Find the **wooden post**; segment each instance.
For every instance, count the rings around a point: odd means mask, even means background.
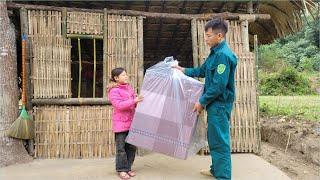
[[[28,19],[27,10],[25,8],[21,8],[20,11],[20,16],[21,30],[21,34],[29,35],[28,34]],[[26,46],[27,46],[26,54],[27,64],[26,62],[27,68],[26,73],[27,71],[27,77],[28,77],[32,76],[30,74],[30,41],[27,40]],[[27,84],[26,82],[28,92],[27,93],[27,99],[31,99],[31,83],[30,78],[27,78]],[[32,109],[32,105],[30,101],[26,104],[26,108],[28,109]]]
[[[108,13],[116,15],[140,16],[154,18],[177,19],[186,19],[184,20],[201,19],[208,20],[213,18],[216,17],[221,17],[224,19],[233,20],[237,20],[249,17],[250,20],[256,21],[254,20],[262,20],[271,19],[271,16],[268,14],[256,14],[246,15],[242,18],[243,14],[237,13],[232,13],[228,12],[218,13],[195,14],[188,14],[166,13],[160,13],[148,12],[140,11],[128,10],[124,10],[108,9]],[[48,6],[42,5],[18,4],[20,3],[7,2],[8,8],[14,9],[24,7],[27,9],[38,10],[47,10],[62,11],[63,7]],[[73,8],[67,8],[68,11],[89,12],[103,13],[104,11],[105,10],[97,9],[93,9]]]
[[[15,31],[14,27],[10,26],[10,21],[8,15],[7,7],[5,1],[0,1],[0,100],[0,155],[1,159],[0,162],[0,166],[6,166],[14,164],[25,163],[32,161],[32,159],[27,153],[20,140],[12,138],[6,136],[6,132],[11,125],[18,116],[18,99],[17,76],[16,46],[15,35]]]
[[[138,91],[140,94],[140,88],[142,85],[144,74],[144,57],[143,34],[143,17],[139,15],[137,25],[138,33],[138,88],[139,86]]]
[[[138,55],[138,59],[137,57],[138,63],[138,68],[137,66],[138,72],[138,85],[137,90],[139,94],[140,92],[143,80],[144,74],[144,64],[143,66],[144,61],[144,57],[143,40],[143,17],[141,16],[140,15],[137,19],[137,36],[138,44],[137,42]],[[144,150],[139,148],[137,154],[141,156],[142,156],[147,152]]]
[[[258,67],[259,57],[258,44],[258,40],[257,35],[254,35],[254,44],[255,62],[255,67],[256,65],[255,73],[256,77],[255,81],[256,91],[256,102],[257,106],[256,108],[257,126],[257,144],[258,142],[257,149],[257,154],[260,154],[261,152],[261,134],[260,130],[261,126],[259,118],[259,103],[258,82],[258,77],[259,79],[258,72]]]
[[[32,99],[33,104],[38,105],[36,106],[49,105],[111,105],[110,101],[106,98],[63,98],[61,99]]]
[[[197,34],[197,21],[196,19],[192,19],[191,22],[191,28],[192,40],[193,56],[193,65],[194,67],[198,67],[199,65],[198,51]]]
[[[21,34],[24,34],[28,36],[28,16],[27,11],[25,8],[21,8],[20,11],[20,18],[21,30]],[[26,81],[27,90],[26,95],[26,99],[28,100],[26,106],[27,110],[32,111],[32,101],[31,103],[32,95],[32,90],[31,79],[29,78],[27,78]],[[26,47],[26,72],[27,77],[30,77],[31,77],[31,68],[30,57],[31,59],[30,52],[30,42],[32,42],[28,39],[27,38]],[[28,152],[32,157],[34,154],[34,143],[33,139],[29,140],[28,141]]]
[[[63,8],[62,15],[62,37],[65,37],[66,39],[67,35],[67,9],[65,8]]]
[[[80,42],[81,44],[80,38],[78,38],[78,54],[79,58],[78,56],[79,60],[79,69],[78,84],[78,98],[80,98],[81,94],[80,96],[81,92],[81,83],[82,73],[82,69],[81,54],[81,46]]]
[[[250,0],[247,4],[247,12],[250,14],[254,13],[253,12],[253,5],[252,0]]]
[[[103,36],[99,35],[92,35],[78,34],[66,34],[66,37],[69,38],[74,38],[89,39],[103,39]]]
[[[95,94],[96,84],[96,39],[93,39],[94,51],[94,67],[93,82],[93,98],[95,98]]]
[[[108,47],[108,28],[107,26],[108,22],[108,17],[107,10],[105,7],[104,12],[104,17],[103,34],[103,97],[106,97],[107,95],[107,91],[106,93],[107,87],[107,80],[108,74],[107,69]]]
[[[242,32],[241,36],[242,38],[241,37],[243,44],[243,51],[245,52],[249,52],[249,37],[248,24],[248,20],[245,20],[241,21],[241,32]]]

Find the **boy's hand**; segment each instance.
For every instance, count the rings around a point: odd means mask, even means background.
[[[139,95],[140,96],[137,96],[134,100],[135,103],[139,103],[139,102],[143,101],[143,96]]]
[[[174,65],[171,67],[179,70],[184,73],[185,72],[185,68],[181,67],[177,65]]]
[[[194,106],[193,111],[193,112],[197,112],[198,115],[200,115],[203,109],[204,109],[202,105],[201,104],[197,102]]]

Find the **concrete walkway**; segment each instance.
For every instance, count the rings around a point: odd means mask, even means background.
[[[114,169],[114,158],[108,159],[97,159],[73,160],[69,159],[57,160],[34,160],[32,163],[15,165],[7,167],[0,168],[0,179],[3,180],[81,180],[105,180],[118,179]],[[199,171],[204,168],[208,168],[210,164],[210,156],[194,156],[187,159],[189,160],[180,160],[154,153],[141,157],[137,157],[133,167],[137,174],[138,175],[131,180],[168,180],[193,179],[198,180],[211,178],[202,176]],[[237,180],[286,180],[290,178],[281,171],[256,155],[250,154],[232,154],[233,175],[232,179]]]

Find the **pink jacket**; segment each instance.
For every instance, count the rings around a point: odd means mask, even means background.
[[[133,118],[135,110],[136,104],[134,101],[135,97],[135,93],[132,87],[128,84],[122,84],[110,89],[108,95],[108,97],[113,107],[112,122],[112,130],[115,132],[121,132],[128,131],[130,128]]]

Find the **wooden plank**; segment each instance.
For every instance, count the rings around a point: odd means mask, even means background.
[[[254,64],[255,62],[254,70],[255,74],[254,78],[255,77],[254,81],[255,89],[256,95],[255,93],[256,107],[256,112],[255,110],[256,116],[255,115],[256,125],[256,140],[257,144],[256,146],[256,150],[255,152],[259,154],[261,153],[261,136],[260,127],[260,123],[259,116],[260,118],[259,111],[259,94],[257,93],[258,87],[258,66],[259,58],[258,60],[259,55],[258,48],[258,39],[257,35],[254,35],[254,47],[255,59]]]
[[[67,33],[67,9],[65,8],[63,8],[62,13],[62,37],[66,37]]]
[[[84,34],[67,34],[66,37],[69,38],[73,38],[88,39],[103,39],[104,36],[100,35],[96,35]]]
[[[107,95],[107,85],[108,73],[110,72],[107,67],[107,63],[108,59],[109,49],[110,49],[108,45],[109,42],[108,33],[109,24],[107,10],[105,7],[104,11],[103,32],[103,97],[106,97]]]
[[[110,40],[109,44],[115,44],[115,32],[114,34],[115,28],[115,23],[114,18],[115,16],[113,15],[109,15],[107,16],[111,18],[108,18],[108,22],[110,23],[110,27],[108,27],[108,37]],[[110,49],[108,62],[107,61],[108,65],[109,73],[107,74],[109,79],[111,79],[111,73],[113,66],[114,60],[116,55],[115,50],[116,49],[115,45],[109,46]]]
[[[194,20],[191,20],[191,27],[192,31],[191,29],[192,40],[193,56],[193,65],[194,67],[198,67],[199,66],[198,53],[197,35],[197,28],[196,23],[197,23],[196,19],[192,19]]]
[[[79,37],[78,39],[78,52],[79,64],[79,68],[78,66],[79,71],[77,72],[79,72],[78,79],[78,98],[82,97],[81,96],[81,88],[82,74],[82,70],[81,55],[81,42]]]
[[[236,13],[231,13],[227,12],[219,13],[195,14],[188,14],[166,13],[162,13],[146,12],[142,11],[126,10],[116,10],[110,9],[107,11],[111,14],[116,14],[132,16],[140,16],[152,18],[157,18],[176,19],[180,19],[191,20],[195,18],[198,19],[203,19],[207,20],[211,19],[215,17],[221,17],[225,19],[236,20],[242,20],[246,19],[251,21],[272,19],[270,18],[272,17],[268,14],[245,14],[247,15]],[[7,5],[8,9],[19,9],[23,7],[27,9],[42,10],[51,10],[62,11],[63,7],[48,6],[42,5],[18,4],[20,3],[7,2]],[[67,8],[68,11],[89,12],[99,13],[103,13],[103,10],[99,9],[93,9],[73,8]]]
[[[28,28],[29,30],[28,23],[28,13],[26,9],[25,8],[21,8],[20,11],[20,18],[21,34],[28,36]],[[27,103],[25,104],[27,109],[29,110],[32,109],[32,105],[31,101],[32,97],[32,89],[33,89],[30,78],[26,78],[26,101]],[[25,64],[26,72],[26,77],[31,77],[31,73],[30,56],[30,44],[27,38],[26,45],[26,60]],[[29,140],[28,141],[28,152],[30,155],[34,155],[34,143],[33,139]]]
[[[249,23],[248,25],[248,20],[245,20],[241,22],[241,37],[243,44],[243,51],[245,52],[249,52],[249,33],[248,29]]]
[[[93,98],[95,98],[96,90],[95,91],[96,87],[96,39],[93,39],[94,51],[93,49],[94,53],[93,51],[94,57],[94,67],[93,82]]]
[[[51,98],[49,99],[32,99],[32,103],[35,105],[111,105],[110,101],[106,98],[60,98],[62,99],[57,98],[51,99]]]
[[[250,68],[249,72],[250,78],[250,102],[251,120],[251,148],[250,152],[255,152],[255,146],[257,142],[255,141],[256,133],[256,128],[255,130],[256,124],[256,120],[255,116],[256,110],[255,105],[256,107],[255,100],[256,93],[255,92],[255,87],[254,82],[255,84],[254,75],[255,68],[254,65],[254,54],[252,53],[249,54],[250,58]],[[252,91],[253,89],[254,91]]]
[[[144,74],[144,67],[143,63],[144,59],[144,54],[143,37],[143,17],[139,16],[137,20],[137,39],[138,60],[138,87],[141,87],[142,85]],[[139,91],[140,93],[140,88]]]

